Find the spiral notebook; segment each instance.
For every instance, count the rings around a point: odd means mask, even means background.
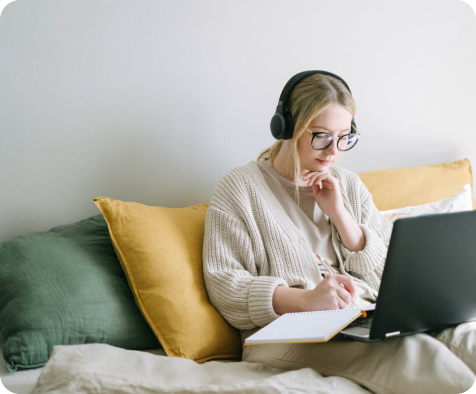
[[[301,343],[326,342],[359,317],[364,315],[362,312],[375,309],[375,304],[360,308],[352,308],[332,310],[291,313],[284,314],[246,339],[243,345],[271,344],[282,343]]]

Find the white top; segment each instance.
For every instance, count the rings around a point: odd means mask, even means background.
[[[304,237],[314,254],[318,254],[331,264],[336,272],[340,273],[338,260],[332,244],[331,234],[332,234],[331,224],[329,218],[319,207],[315,201],[311,186],[305,187],[298,186],[298,191],[300,200],[298,205],[295,195],[295,185],[276,172],[268,161],[262,160],[257,162],[269,187],[297,228],[300,229]],[[320,261],[318,261],[320,271],[323,276],[330,272],[326,264]]]
[[[256,161],[251,161],[246,165],[233,169],[221,179],[213,195],[206,214],[203,253],[203,267],[204,281],[210,302],[230,324],[242,330],[264,326],[279,317],[273,309],[272,298],[277,285],[313,290],[322,279],[316,256],[301,232],[290,218],[269,187]],[[379,287],[393,225],[375,207],[370,193],[357,174],[338,166],[330,166],[329,171],[339,182],[345,208],[364,232],[366,239],[365,249],[357,252],[350,251],[343,244],[331,220],[331,242],[337,257],[340,272],[362,280],[376,292]]]

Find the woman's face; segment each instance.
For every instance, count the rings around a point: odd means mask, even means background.
[[[337,141],[340,136],[350,133],[351,129],[352,114],[346,108],[339,104],[335,103],[330,105],[326,110],[317,117],[312,120],[308,127],[311,132],[326,132],[332,135],[334,139],[331,145],[327,148],[323,150],[316,150],[311,146],[312,134],[306,130],[299,138],[297,142],[298,153],[300,158],[301,174],[306,170],[318,172],[324,171],[339,158],[342,153],[337,147]]]

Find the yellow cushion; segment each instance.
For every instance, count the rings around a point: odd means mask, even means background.
[[[468,158],[452,162],[414,167],[377,170],[359,173],[359,176],[370,192],[377,208],[381,211],[425,204],[434,202],[448,198],[457,193],[468,183],[473,187],[471,167]],[[473,197],[473,209],[476,209],[476,205]]]
[[[133,202],[125,202],[105,197],[98,197],[93,200],[102,213],[107,222],[111,238],[119,260],[125,273],[136,302],[143,315],[162,345],[168,356],[186,358],[199,362],[215,358],[241,358],[241,343],[239,330],[229,324],[209,302],[203,279],[202,258],[205,218],[208,204],[200,204],[183,208],[172,208],[144,205]]]

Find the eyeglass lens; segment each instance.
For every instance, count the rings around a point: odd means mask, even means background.
[[[324,149],[331,145],[333,141],[333,136],[329,134],[325,133],[319,133],[314,136],[312,141],[312,145],[314,149]],[[338,144],[337,145],[339,150],[343,151],[351,149],[358,141],[358,137],[353,134],[349,134],[344,136],[338,140]]]

